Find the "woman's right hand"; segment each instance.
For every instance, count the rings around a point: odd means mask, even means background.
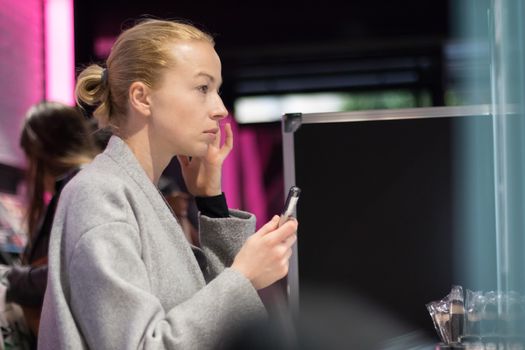
[[[296,240],[296,233],[298,225],[298,221],[293,218],[278,228],[279,216],[276,215],[258,231],[249,237],[236,256],[231,267],[241,272],[247,278],[248,278],[257,290],[264,288],[284,277],[288,273],[289,263],[289,259],[292,253],[292,247]]]

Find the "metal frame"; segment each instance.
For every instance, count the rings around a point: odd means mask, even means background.
[[[286,114],[282,116],[282,130],[284,173],[284,187],[283,191],[285,196],[290,187],[296,185],[295,172],[295,164],[294,133],[299,129],[302,124],[332,123],[353,122],[366,122],[390,120],[400,120],[434,118],[453,117],[476,116],[491,116],[491,109],[490,105],[475,105],[471,106],[437,107],[401,109],[375,110],[348,112],[314,113],[303,114],[299,113]],[[290,308],[293,314],[297,316],[299,309],[299,282],[297,244],[293,248],[293,253],[290,259],[290,264],[287,282],[287,291]]]

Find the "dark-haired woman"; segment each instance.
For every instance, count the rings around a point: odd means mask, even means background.
[[[75,108],[53,102],[42,102],[30,108],[24,122],[20,138],[20,145],[26,155],[28,168],[28,181],[27,191],[28,197],[27,226],[29,234],[28,243],[22,256],[22,264],[13,266],[7,276],[9,283],[6,294],[6,300],[22,306],[27,323],[34,336],[38,333],[40,314],[47,282],[47,261],[50,233],[60,193],[65,184],[76,174],[83,165],[91,161],[95,153],[95,148],[91,139],[91,133],[88,125],[81,113]],[[52,194],[50,201],[46,204],[46,193]]]

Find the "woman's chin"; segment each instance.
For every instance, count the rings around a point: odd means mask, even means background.
[[[198,158],[206,156],[206,153],[207,155],[209,145],[204,145],[201,147],[199,147],[192,150],[188,156],[192,157],[196,157]]]

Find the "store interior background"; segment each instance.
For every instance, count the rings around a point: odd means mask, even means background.
[[[74,66],[78,68],[93,62],[102,63],[107,56],[112,43],[123,28],[130,27],[139,17],[186,19],[215,35],[216,47],[223,64],[223,83],[221,94],[234,122],[236,148],[225,166],[224,187],[230,205],[256,213],[259,226],[281,209],[284,193],[282,148],[280,116],[284,113],[299,112],[322,112],[487,104],[491,98],[488,42],[483,41],[486,31],[470,25],[468,18],[487,16],[476,1],[463,1],[460,7],[455,1],[431,1],[409,0],[400,1],[370,0],[307,2],[295,0],[285,1],[202,1],[198,2],[157,0],[141,1],[93,0],[75,0],[74,6]],[[7,194],[21,194],[24,162],[18,146],[18,134],[24,111],[32,104],[48,97],[44,72],[46,63],[44,45],[33,38],[45,38],[44,21],[42,15],[43,4],[54,1],[33,0],[29,1],[6,0],[6,6],[0,9],[0,24],[2,31],[13,33],[7,26],[15,24],[19,38],[1,38],[0,71],[6,83],[0,87],[0,112],[2,123],[0,129],[0,190]],[[459,278],[437,289],[424,291],[428,302],[443,297],[453,284],[463,281]],[[416,317],[420,321],[414,329],[423,329],[427,336],[435,331],[422,304],[421,314]],[[180,181],[177,164],[172,162],[165,174]],[[456,276],[453,261],[442,262],[447,275]],[[483,283],[482,288],[495,288],[495,271],[490,270],[491,278]],[[34,37],[28,41],[22,39],[29,31]],[[470,89],[471,84],[477,85],[477,90]],[[250,120],[250,105],[254,112]]]
[[[380,0],[366,1],[333,1],[306,3],[300,1],[260,2],[225,1],[218,2],[124,1],[75,1],[75,65],[103,61],[116,35],[140,16],[189,19],[216,36],[216,48],[223,62],[223,83],[221,94],[227,107],[238,122],[238,146],[227,167],[226,186],[229,203],[234,207],[241,207],[255,213],[262,223],[280,209],[283,199],[280,115],[290,112],[318,112],[453,105],[468,103],[481,103],[482,98],[473,99],[461,84],[463,76],[488,74],[482,70],[474,74],[468,70],[477,69],[465,63],[473,53],[460,44],[461,28],[453,24],[451,6],[448,1],[421,2],[412,0],[395,3]],[[316,99],[337,99],[336,105],[328,107],[321,101],[315,106]],[[259,121],[267,117],[274,122],[251,123],[249,119]],[[305,108],[305,101],[314,101],[309,108]],[[270,99],[270,106],[261,104]],[[238,164],[249,163],[248,167]]]

